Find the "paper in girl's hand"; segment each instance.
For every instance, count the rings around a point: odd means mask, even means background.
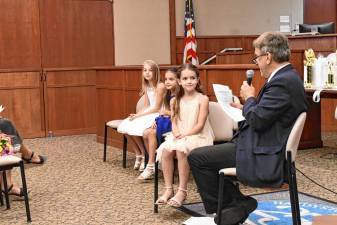
[[[5,107],[1,105],[0,106],[0,114],[5,108]]]

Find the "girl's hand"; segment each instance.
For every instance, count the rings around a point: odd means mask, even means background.
[[[151,127],[152,129],[156,129],[157,125],[156,126],[156,122],[154,122]]]
[[[130,114],[129,117],[130,122],[131,121],[136,118],[136,114]]]
[[[239,103],[230,103],[231,106],[235,108],[241,109],[242,110],[243,109],[243,105]]]

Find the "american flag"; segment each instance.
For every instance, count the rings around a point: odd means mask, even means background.
[[[193,4],[192,0],[186,0],[185,14],[185,18],[184,20],[185,24],[184,43],[184,52],[183,63],[192,63],[193,65],[197,65],[199,64],[196,50],[197,48],[195,25],[193,9]]]

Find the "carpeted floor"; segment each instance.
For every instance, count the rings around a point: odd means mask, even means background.
[[[28,185],[30,191],[30,203],[32,218],[32,225],[37,224],[151,224],[180,224],[190,216],[165,206],[159,208],[159,214],[153,214],[153,182],[139,184],[136,179],[138,173],[132,169],[134,155],[130,154],[127,162],[128,168],[124,169],[121,166],[121,151],[114,151],[109,147],[108,161],[103,164],[102,157],[103,145],[96,142],[95,135],[83,135],[79,136],[72,136],[24,140],[26,145],[37,152],[49,156],[46,165],[30,167],[26,170]],[[297,161],[298,168],[318,182],[337,192],[337,156],[329,153],[337,153],[337,133],[324,135],[324,149],[312,149],[300,151]],[[24,205],[22,201],[12,201],[11,210],[0,209],[0,224],[26,224]],[[337,196],[318,187],[298,173],[299,191],[337,202]],[[190,179],[189,185],[188,202],[200,201],[193,179]],[[261,192],[262,190],[241,186],[244,193],[248,194]],[[160,179],[160,186],[164,181]],[[19,176],[15,176],[17,181]]]

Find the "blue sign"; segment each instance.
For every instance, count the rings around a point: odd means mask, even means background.
[[[251,214],[246,222],[250,225],[292,225],[292,220],[291,205],[289,201],[258,201],[258,208]],[[314,216],[324,215],[337,214],[337,208],[315,203],[307,203],[303,202],[299,204],[300,208],[301,219],[302,225],[311,225]]]

